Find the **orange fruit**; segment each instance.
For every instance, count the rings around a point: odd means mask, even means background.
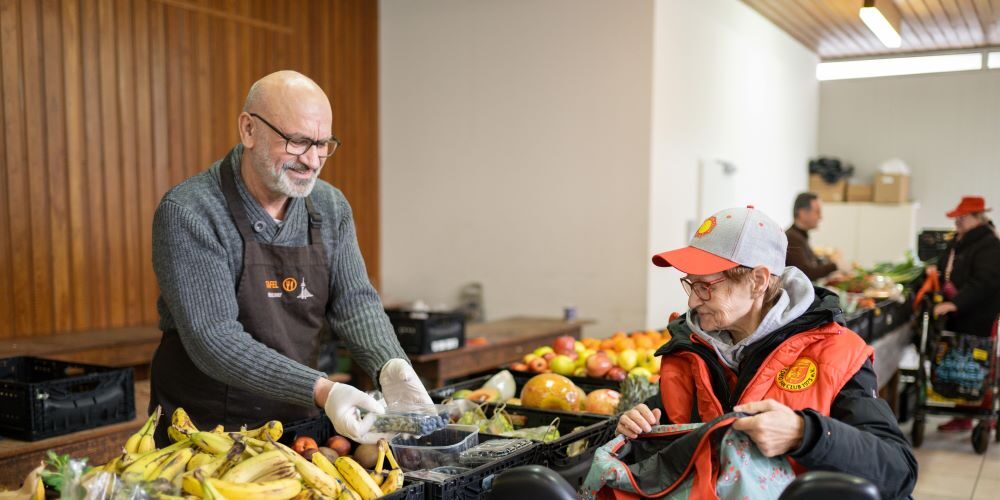
[[[611,339],[606,339],[602,341],[601,341],[599,345],[600,350],[613,350],[615,343],[615,341]]]
[[[635,349],[636,345],[633,339],[627,338],[619,338],[614,341],[613,349],[617,352],[621,352],[630,349]]]
[[[627,338],[627,334],[623,331],[617,331],[612,335],[611,339]]]
[[[651,337],[643,335],[645,336],[639,336],[634,339],[635,347],[638,349],[651,349],[654,345],[654,341]]]

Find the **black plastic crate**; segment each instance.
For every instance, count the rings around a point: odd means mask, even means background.
[[[320,446],[324,446],[326,441],[336,433],[327,415],[321,413],[318,417],[302,420],[285,425],[283,435],[278,441],[290,447],[298,436],[312,437]],[[425,487],[422,482],[407,478],[403,488],[391,494],[380,498],[395,500],[423,500],[426,496]]]
[[[871,340],[871,327],[872,311],[869,309],[862,309],[853,313],[845,318],[845,326],[853,331],[866,341]]]
[[[283,428],[283,433],[281,437],[278,441],[290,447],[298,436],[304,436],[313,438],[319,446],[324,446],[327,440],[335,434],[332,424],[327,416],[321,412],[319,416],[286,424]]]
[[[554,419],[559,418],[558,428],[561,437],[548,443],[539,443],[540,458],[543,463],[560,474],[576,488],[580,487],[588,472],[590,463],[597,448],[611,440],[614,434],[616,420],[608,416],[573,413],[516,406],[507,406],[504,410],[514,418],[523,419],[523,423],[518,422],[517,428],[549,425]],[[583,452],[570,457],[568,448],[584,438],[587,442]],[[490,416],[497,405],[489,405],[483,410]],[[480,432],[481,440],[486,437],[493,438],[501,437]],[[576,432],[572,430],[577,427],[584,427]]]
[[[424,484],[426,498],[437,500],[465,500],[480,499],[485,495],[487,487],[493,476],[512,468],[527,465],[539,463],[542,458],[540,446],[532,446],[518,452],[509,457],[477,467],[463,474],[454,476],[444,481],[425,480]],[[498,436],[485,435],[480,433],[479,443],[499,438]]]
[[[22,356],[0,359],[0,435],[16,439],[32,441],[135,419],[134,376],[131,368],[112,368]]]
[[[887,299],[877,303],[876,308],[872,313],[871,340],[875,340],[883,336],[907,322],[912,318],[911,300],[909,299],[902,303],[891,299]]]
[[[490,379],[493,375],[482,376],[462,381],[429,391],[429,394],[434,402],[440,403],[444,400],[449,398],[456,392],[463,389],[474,390],[478,389]],[[596,379],[568,377],[579,387],[588,393],[597,389],[609,388],[618,391],[620,386],[619,382]],[[515,397],[519,397],[520,391],[524,384],[539,373],[514,371],[510,370],[517,386]]]
[[[386,309],[385,311],[393,326],[401,347],[407,354],[426,354],[453,350],[465,346],[465,318],[461,313],[412,311],[404,309]]]

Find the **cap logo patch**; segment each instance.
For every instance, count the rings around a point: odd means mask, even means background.
[[[814,361],[808,358],[803,357],[798,359],[791,365],[779,371],[776,377],[776,383],[780,388],[788,391],[797,392],[802,391],[810,387],[815,382],[817,375],[817,367]]]
[[[695,234],[695,238],[700,238],[712,232],[717,225],[717,221],[715,215],[705,220],[698,229]]]

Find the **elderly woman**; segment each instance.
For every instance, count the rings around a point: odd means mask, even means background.
[[[954,220],[956,237],[939,260],[944,267],[943,293],[946,301],[937,304],[934,309],[935,315],[947,315],[947,329],[956,332],[987,337],[991,335],[994,322],[1000,312],[1000,240],[986,214],[990,209],[986,208],[984,198],[976,196],[965,196],[955,208],[945,214]],[[937,427],[941,431],[967,431],[973,429],[972,419],[956,418]]]
[[[788,456],[797,470],[833,470],[864,477],[877,485],[884,499],[909,496],[917,478],[917,463],[886,402],[878,398],[872,350],[859,336],[845,327],[837,295],[814,286],[799,269],[785,266],[787,238],[776,223],[760,211],[749,207],[723,210],[704,221],[687,247],[654,255],[653,263],[661,267],[673,267],[687,275],[680,280],[689,297],[689,311],[668,326],[674,338],[655,353],[662,358],[659,396],[622,414],[616,431],[632,438],[659,423],[705,422],[734,410],[753,415],[737,420],[733,427],[746,433],[766,456]]]

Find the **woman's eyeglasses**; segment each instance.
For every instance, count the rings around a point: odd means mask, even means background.
[[[689,297],[693,292],[700,300],[707,301],[711,300],[712,288],[719,283],[727,279],[724,275],[723,277],[710,281],[693,281],[686,277],[680,279],[683,289]]]

